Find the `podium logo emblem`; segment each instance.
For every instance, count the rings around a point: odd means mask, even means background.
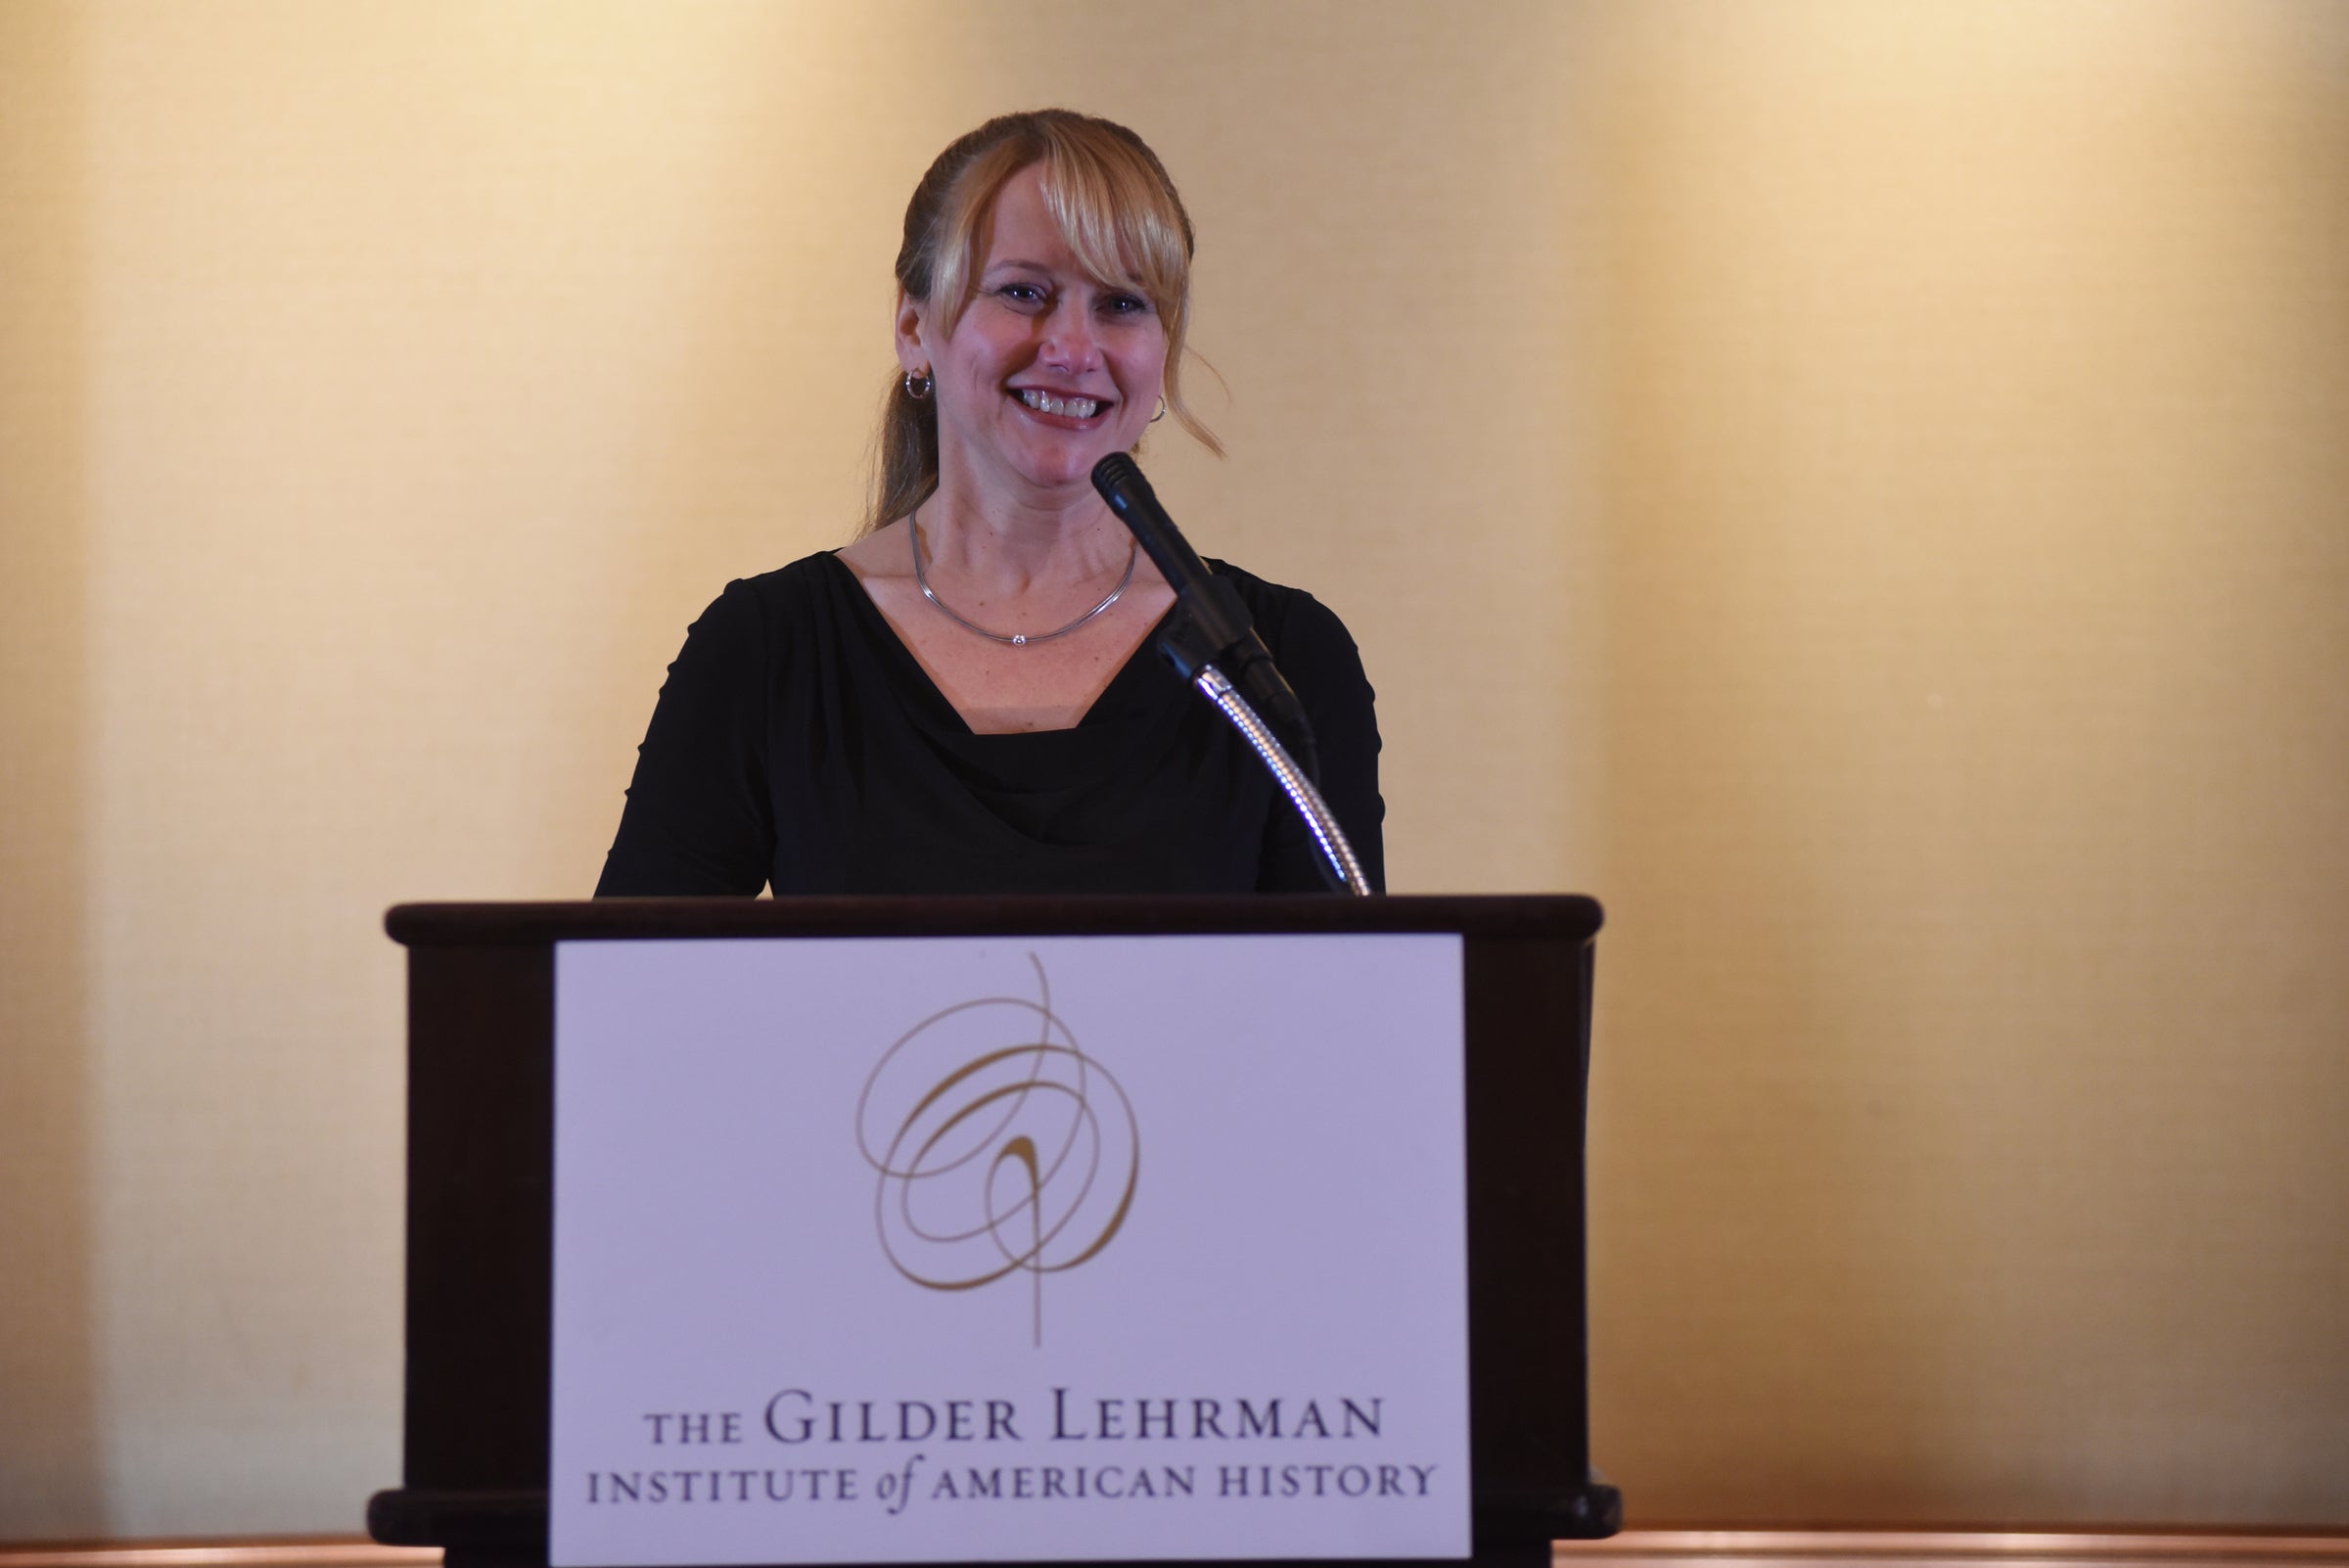
[[[1045,968],[1033,952],[1036,997],[984,996],[952,1005],[917,1022],[883,1052],[859,1095],[855,1132],[862,1157],[875,1172],[874,1220],[880,1247],[898,1274],[919,1287],[942,1292],[971,1291],[1024,1274],[1029,1282],[1034,1343],[1042,1344],[1044,1276],[1075,1269],[1101,1254],[1127,1223],[1138,1182],[1139,1137],[1132,1106],[1111,1072],[1080,1046],[1067,1022],[1053,1010]]]

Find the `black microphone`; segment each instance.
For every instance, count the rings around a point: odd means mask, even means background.
[[[1317,784],[1317,748],[1303,707],[1256,630],[1235,586],[1214,576],[1182,537],[1130,454],[1120,452],[1103,458],[1091,471],[1091,482],[1113,512],[1124,522],[1176,594],[1189,624],[1161,641],[1161,651],[1187,680],[1200,663],[1213,663],[1261,710],[1267,720],[1288,732],[1297,761]]]

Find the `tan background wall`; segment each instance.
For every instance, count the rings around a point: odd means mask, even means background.
[[[1399,889],[1587,888],[1607,899],[1593,1123],[1595,1449],[1643,1522],[1728,1518],[2349,1521],[2349,7],[2309,3],[1259,5],[0,4],[0,1536],[346,1528],[397,1471],[400,962],[376,921],[398,899],[576,896],[589,888],[663,664],[718,584],[844,537],[881,379],[893,223],[926,158],[990,111],[1054,100],[1126,117],[1161,147],[1202,227],[1197,344],[1228,379],[1230,462],[1155,452],[1162,487],[1208,547],[1321,592],[1355,626],[1380,692]]]

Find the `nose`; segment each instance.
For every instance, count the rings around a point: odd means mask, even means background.
[[[1043,363],[1055,369],[1078,373],[1093,371],[1102,363],[1101,349],[1090,316],[1082,301],[1064,295],[1045,318],[1038,352]]]

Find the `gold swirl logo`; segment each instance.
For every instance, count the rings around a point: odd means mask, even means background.
[[[878,1175],[874,1219],[882,1249],[901,1276],[930,1290],[966,1292],[1024,1272],[1031,1280],[1035,1344],[1041,1345],[1043,1279],[1088,1263],[1115,1239],[1130,1212],[1138,1177],[1138,1131],[1130,1103],[1112,1074],[1080,1048],[1066,1022],[1053,1011],[1045,969],[1032,952],[1038,997],[981,997],[946,1008],[914,1025],[883,1053],[858,1097],[856,1130],[860,1152]]]

